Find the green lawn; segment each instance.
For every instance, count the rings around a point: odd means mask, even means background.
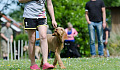
[[[64,64],[66,67],[66,69],[64,70],[120,70],[120,57],[115,57],[117,58],[63,58],[62,60]],[[13,61],[6,61],[0,60],[0,70],[29,70],[30,62],[30,60],[23,60],[17,61],[19,60]],[[53,62],[53,59],[49,59],[48,62],[51,63]],[[38,65],[40,64],[40,60],[36,60],[36,61]],[[52,70],[60,70],[59,66],[57,63],[58,68]]]

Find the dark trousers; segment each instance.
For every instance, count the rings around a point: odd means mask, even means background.
[[[66,57],[75,57],[78,58],[76,57],[81,57],[79,51],[78,53],[77,47],[76,47],[74,42],[70,41],[68,41],[64,43],[65,49],[67,46],[67,50],[65,51],[66,53]]]

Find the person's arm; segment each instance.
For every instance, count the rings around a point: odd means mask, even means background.
[[[78,33],[74,28],[75,33],[74,31],[74,37],[78,35]]]
[[[13,35],[11,35],[11,42],[13,42]]]
[[[7,41],[8,41],[8,38],[2,33],[1,32],[1,37]]]
[[[19,0],[19,3],[26,3],[30,1],[33,1],[31,0]]]
[[[85,16],[88,24],[90,24],[91,23],[89,19],[88,12],[87,10],[85,13]]]
[[[108,31],[105,32],[106,34],[105,44],[109,43],[108,42]]]
[[[106,26],[106,12],[105,7],[102,7],[102,11],[103,17],[103,28],[107,27]]]
[[[47,7],[49,12],[52,19],[52,24],[55,29],[57,26],[57,24],[55,20],[54,12],[53,5],[51,0],[47,0]]]

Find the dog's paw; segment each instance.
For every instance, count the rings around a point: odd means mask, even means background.
[[[62,67],[60,68],[62,69],[66,69],[66,67],[64,66]]]
[[[56,64],[54,67],[55,68],[57,68]]]

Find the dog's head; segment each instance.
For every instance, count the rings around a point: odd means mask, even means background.
[[[28,50],[28,46],[24,46],[23,49],[23,51],[27,51]]]
[[[59,37],[61,40],[61,42],[64,42],[64,40],[68,39],[67,34],[65,31],[65,29],[61,27],[57,27],[54,31],[55,32],[51,35]]]

